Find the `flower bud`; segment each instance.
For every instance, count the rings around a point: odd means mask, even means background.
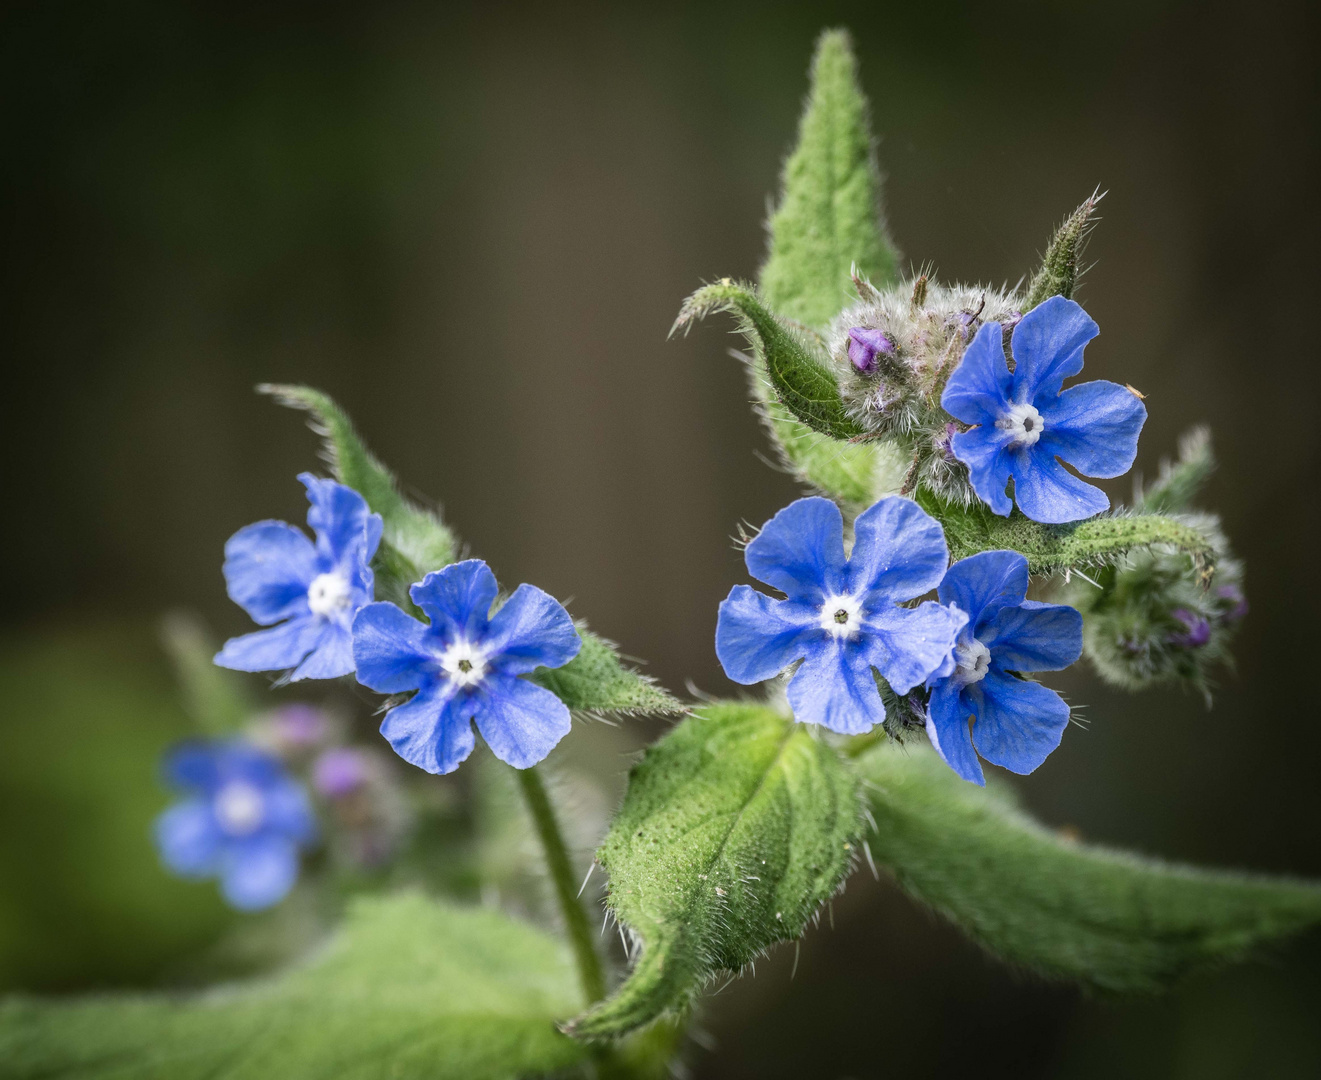
[[[855,369],[864,374],[874,371],[879,363],[878,357],[882,355],[889,357],[896,353],[896,344],[888,334],[881,330],[858,326],[849,330],[848,356]]]

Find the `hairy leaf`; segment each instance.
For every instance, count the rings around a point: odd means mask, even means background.
[[[860,88],[851,42],[847,32],[835,30],[821,34],[812,65],[810,90],[796,146],[784,167],[782,198],[770,221],[770,253],[759,278],[763,294],[777,312],[810,326],[824,326],[842,309],[849,294],[851,266],[877,284],[889,284],[897,278],[898,257],[886,232],[881,209],[881,182],[870,125],[868,104]]]
[[[256,706],[246,691],[242,675],[214,664],[217,645],[210,637],[200,620],[188,613],[175,612],[162,621],[161,640],[172,661],[186,711],[202,733],[214,737],[233,735],[251,718]]]
[[[1141,490],[1136,501],[1137,510],[1155,513],[1168,513],[1188,510],[1199,492],[1216,468],[1216,464],[1208,428],[1198,426],[1188,431],[1179,439],[1179,456],[1176,462],[1164,461],[1157,481]]]
[[[530,678],[556,694],[571,710],[592,713],[616,713],[628,715],[675,715],[684,712],[686,707],[648,677],[623,663],[614,645],[579,625],[583,648],[571,662],[557,669],[537,668]]]
[[[348,416],[328,395],[309,387],[267,384],[258,388],[283,404],[310,413],[313,430],[323,437],[326,458],[339,481],[361,493],[372,510],[383,517],[383,540],[374,563],[378,578],[377,598],[391,599],[410,609],[406,588],[429,572],[442,568],[456,558],[457,540],[436,514],[419,508],[401,494],[393,474],[374,457],[356,433]]]
[[[1110,991],[1152,991],[1196,967],[1241,957],[1253,947],[1321,922],[1321,887],[1283,879],[1203,871],[1079,844],[1048,830],[1017,809],[1006,795],[961,781],[928,747],[899,748],[887,742],[873,748],[856,761],[876,827],[869,840],[874,857],[891,868],[903,889],[941,912],[994,954],[1042,973]]]
[[[718,970],[737,970],[775,942],[797,938],[820,905],[838,889],[850,868],[859,827],[859,804],[854,780],[831,747],[764,704],[726,702],[705,706],[650,749],[631,774],[625,801],[597,857],[610,875],[609,905],[640,942],[642,951],[629,977],[613,996],[565,1027],[571,1034],[589,1038],[621,1035],[685,1005],[703,982]]]
[[[1081,275],[1079,263],[1091,227],[1094,223],[1091,216],[1104,194],[1094,193],[1071,214],[1058,229],[1047,250],[1041,266],[1030,282],[1025,307],[1028,311],[1055,295],[1071,298]]]
[[[12,999],[0,1008],[0,1073],[14,1079],[56,1076],[77,1080],[215,1080],[278,1076],[281,1080],[421,1080],[511,1078],[563,1069],[584,1058],[584,1048],[559,1034],[553,1022],[581,1004],[567,950],[537,930],[494,911],[441,906],[416,895],[357,900],[343,929],[312,962],[269,981],[185,997],[106,997],[63,1003]]]

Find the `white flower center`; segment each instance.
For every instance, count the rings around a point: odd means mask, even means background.
[[[459,687],[474,686],[482,680],[487,670],[487,659],[485,651],[478,646],[464,639],[458,639],[440,655],[440,666],[447,676]]]
[[[307,597],[308,605],[313,614],[326,617],[335,616],[349,604],[351,592],[350,583],[340,574],[331,572],[318,575],[309,585]]]
[[[1035,444],[1040,438],[1045,426],[1040,413],[1034,406],[1028,403],[1021,403],[1010,406],[1007,412],[997,421],[996,426],[1011,435],[1011,445],[1018,447],[1029,447]]]
[[[244,781],[232,781],[220,788],[213,799],[213,811],[222,830],[231,835],[246,835],[255,831],[263,822],[265,810],[264,797],[258,788]]]
[[[973,639],[967,643],[955,644],[954,653],[956,668],[952,677],[961,685],[968,685],[981,681],[987,674],[991,659],[990,649],[977,639]]]
[[[861,601],[856,596],[827,596],[820,609],[819,626],[828,633],[839,638],[850,639],[856,637],[861,628]]]

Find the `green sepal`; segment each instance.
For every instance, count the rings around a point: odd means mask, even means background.
[[[850,36],[841,29],[822,33],[811,66],[810,89],[795,148],[784,165],[782,197],[769,222],[770,251],[760,276],[760,287],[769,304],[785,316],[813,327],[825,326],[842,308],[850,295],[852,266],[877,285],[893,284],[898,279],[898,256],[885,228],[881,202],[881,181],[870,124],[868,103],[860,87]]]
[[[1259,946],[1321,922],[1321,887],[1285,879],[1199,870],[1080,844],[1043,827],[1018,809],[1008,793],[963,782],[928,748],[884,743],[864,753],[856,762],[875,824],[869,843],[875,861],[889,866],[904,890],[943,914],[994,954],[1042,974],[1113,992],[1153,992],[1193,969],[1239,958]]]
[[[350,1080],[388,1076],[402,1080],[506,1080],[568,1068],[586,1058],[586,1048],[558,1033],[554,1022],[582,1004],[567,948],[540,931],[493,910],[457,908],[406,894],[387,898],[360,898],[352,904],[345,925],[313,961],[272,979],[188,997],[155,995],[63,1001],[11,1000],[0,1008],[0,1073],[13,1080],[58,1076],[71,1080],[227,1080],[276,1076],[283,1080]]]
[[[1060,226],[1047,249],[1040,267],[1029,283],[1025,309],[1030,310],[1056,294],[1071,299],[1082,272],[1079,263],[1092,223],[1092,215],[1103,194],[1094,193],[1077,208]]]
[[[678,715],[686,711],[686,707],[652,679],[624,663],[615,645],[578,624],[582,647],[577,656],[566,665],[555,669],[540,667],[529,678],[554,693],[573,711],[592,714],[603,713],[630,715]]]
[[[866,434],[865,430],[847,415],[837,382],[820,347],[809,338],[809,332],[794,329],[784,323],[762,304],[752,287],[726,280],[698,290],[685,301],[671,331],[687,330],[693,322],[715,312],[730,312],[737,317],[740,330],[754,350],[757,363],[769,379],[777,399],[800,422],[812,430],[838,440],[846,440]]]
[[[703,706],[650,749],[631,773],[626,798],[597,856],[610,878],[608,904],[643,950],[629,976],[613,996],[566,1025],[564,1030],[583,1038],[615,1037],[686,1007],[702,984],[719,970],[737,971],[774,943],[798,937],[816,912],[839,888],[852,865],[860,827],[860,804],[855,781],[831,746],[763,703],[727,702]]]
[[[161,627],[161,641],[171,660],[186,712],[202,734],[211,737],[223,737],[238,732],[257,709],[247,690],[243,675],[219,666],[214,662],[217,649],[200,620],[186,612],[175,612],[164,618]]]
[[[921,506],[943,525],[952,562],[985,550],[1012,549],[1026,556],[1031,574],[1045,574],[1083,567],[1111,565],[1127,552],[1150,547],[1164,547],[1190,555],[1202,576],[1209,575],[1215,566],[1215,549],[1211,540],[1192,525],[1169,516],[1120,512],[1062,525],[1049,525],[1032,521],[1015,508],[1009,517],[1001,517],[982,504],[960,507],[943,502],[923,489],[914,496]]]
[[[416,506],[401,494],[393,474],[375,458],[358,436],[347,414],[327,395],[310,387],[266,384],[257,388],[282,404],[310,413],[312,429],[324,439],[324,456],[339,481],[357,491],[383,520],[383,539],[373,564],[377,577],[377,599],[391,599],[406,609],[413,610],[406,589],[432,571],[439,570],[456,559],[457,543],[454,535],[436,514]]]

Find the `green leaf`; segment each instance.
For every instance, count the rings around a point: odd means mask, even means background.
[[[199,619],[188,613],[176,611],[162,620],[161,641],[172,661],[186,711],[201,732],[209,736],[223,736],[235,733],[250,719],[256,707],[246,689],[242,676],[213,663],[217,648]]]
[[[879,285],[897,280],[898,256],[886,232],[881,209],[881,181],[870,127],[869,108],[858,81],[857,66],[848,34],[840,29],[821,34],[812,65],[810,92],[799,130],[798,144],[784,166],[782,198],[770,221],[770,252],[759,281],[768,303],[781,314],[810,326],[824,326],[842,309],[850,292],[852,267]]]
[[[941,912],[994,954],[1042,973],[1110,991],[1153,991],[1193,968],[1241,957],[1254,947],[1321,922],[1321,888],[1283,879],[1197,870],[1079,844],[1048,830],[1017,809],[1006,795],[961,781],[929,748],[899,747],[887,742],[873,748],[856,761],[876,826],[869,842],[874,859],[891,867],[904,890]]]
[[[851,866],[860,823],[855,782],[831,747],[764,704],[727,702],[705,706],[650,749],[632,772],[625,801],[597,857],[610,875],[609,907],[641,943],[642,952],[629,977],[612,997],[565,1026],[570,1033],[588,1039],[621,1035],[674,1010],[684,1008],[701,984],[718,970],[737,970],[776,942],[798,937],[813,914],[841,885]]]
[[[1080,567],[1111,565],[1129,551],[1158,546],[1189,554],[1204,577],[1215,567],[1215,549],[1211,540],[1192,525],[1172,517],[1147,514],[1113,513],[1066,525],[1047,525],[1032,521],[1015,509],[1009,517],[997,516],[981,503],[964,509],[941,501],[926,491],[918,491],[917,501],[943,525],[952,562],[985,550],[1012,549],[1026,555],[1032,574],[1043,574]]]
[[[325,456],[339,481],[359,492],[373,511],[383,516],[383,542],[374,562],[378,577],[377,597],[392,599],[411,610],[407,587],[455,560],[457,540],[437,515],[416,506],[401,494],[394,476],[369,451],[355,431],[347,414],[327,395],[310,387],[264,384],[257,389],[272,396],[281,404],[310,413],[312,429],[324,439]]]
[[[540,932],[494,911],[443,906],[415,894],[357,900],[342,930],[310,963],[267,981],[187,997],[153,996],[93,999],[64,1003],[13,999],[0,1008],[0,1058],[6,1078],[64,1077],[76,1080],[222,1080],[276,1076],[283,1080],[422,1080],[512,1078],[564,1069],[585,1058],[585,1048],[559,1034],[553,1022],[581,1004],[567,950]]]
[[[552,691],[572,710],[590,713],[614,713],[628,715],[675,715],[685,712],[687,708],[647,676],[623,664],[614,644],[578,626],[583,645],[577,656],[567,664],[557,669],[539,668],[530,676],[531,680]]]
[[[1155,513],[1170,513],[1188,510],[1199,492],[1216,468],[1216,464],[1208,428],[1195,426],[1179,439],[1179,456],[1176,462],[1163,461],[1157,481],[1140,492],[1135,506],[1141,511]]]
[[[1088,198],[1060,226],[1048,247],[1041,266],[1029,284],[1025,309],[1030,310],[1055,295],[1071,298],[1081,275],[1079,263],[1092,224],[1092,215],[1103,194],[1098,192]]]

